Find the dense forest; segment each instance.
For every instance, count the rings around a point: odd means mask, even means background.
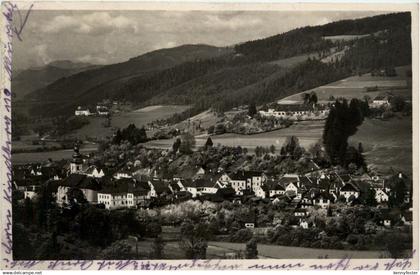
[[[139,107],[154,104],[191,104],[193,108],[178,117],[184,117],[198,113],[209,108],[219,111],[226,111],[233,107],[251,103],[262,104],[356,74],[368,72],[376,69],[411,64],[411,18],[409,13],[398,13],[353,20],[345,20],[321,26],[299,28],[276,36],[236,45],[233,51],[225,51],[219,55],[214,54],[209,58],[197,58],[160,70],[156,70],[116,81],[103,81],[96,84],[87,79],[90,88],[78,91],[77,87],[83,87],[83,79],[78,79],[75,88],[69,90],[65,88],[71,78],[56,82],[42,90],[31,95],[30,99],[43,98],[46,104],[38,104],[32,110],[32,115],[49,116],[71,114],[76,106],[92,104],[101,99],[108,98],[132,102]],[[336,42],[322,38],[326,35],[371,34],[354,40]],[[306,61],[287,66],[277,65],[277,61],[285,58],[307,54]],[[345,54],[340,58],[333,58],[327,62],[321,59],[325,54],[342,50]],[[92,76],[93,72],[87,71],[85,75]],[[59,105],[56,100],[61,100]]]

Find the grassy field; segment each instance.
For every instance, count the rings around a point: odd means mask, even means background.
[[[296,65],[305,61],[309,58],[317,58],[319,54],[315,53],[308,53],[310,54],[306,54],[292,57],[278,60],[270,62],[270,64],[274,64],[279,66],[282,67],[287,68],[296,66]]]
[[[335,258],[344,258],[347,256],[356,259],[379,258],[383,253],[380,251],[359,251],[345,250],[323,249],[319,249],[299,247],[293,247],[273,245],[258,244],[258,253],[260,258],[290,259],[314,259],[327,257],[332,259]],[[222,253],[232,252],[241,250],[245,251],[245,244],[241,243],[217,242],[209,242],[209,251],[218,249]]]
[[[56,161],[64,159],[71,159],[73,154],[73,149],[69,149],[65,150],[60,150],[45,152],[40,152],[20,153],[16,153],[12,154],[12,164],[22,164],[40,162],[46,161],[49,159]],[[80,150],[80,152],[86,154],[91,152],[95,152],[97,149],[97,145],[93,144],[89,144],[83,146]]]
[[[101,139],[112,136],[116,128],[125,128],[130,124],[134,124],[138,127],[146,126],[146,124],[158,119],[163,119],[168,118],[174,114],[182,112],[188,109],[190,106],[180,105],[156,105],[150,106],[129,112],[123,112],[112,115],[111,127],[105,128],[103,125],[107,118],[97,117],[89,117],[90,124],[87,125],[70,134],[71,136],[83,139],[87,137],[94,137]]]
[[[391,92],[396,95],[401,95],[409,99],[412,97],[411,90],[407,86],[408,80],[407,82],[406,71],[410,69],[410,66],[404,66],[396,68],[397,76],[395,77],[387,77],[371,76],[369,73],[361,76],[354,76],[344,79],[300,93],[279,100],[279,102],[290,101],[301,101],[301,97],[303,93],[307,93],[312,91],[316,92],[319,101],[328,101],[331,96],[349,98],[347,99],[356,98],[362,98],[366,95],[373,98],[379,94],[386,92]],[[379,91],[367,92],[365,87],[375,87],[376,86],[380,87]]]
[[[321,137],[323,128],[325,121],[305,121],[296,123],[288,128],[254,135],[243,135],[230,133],[211,137],[215,145],[219,144],[227,146],[237,146],[239,145],[253,151],[256,146],[266,146],[275,145],[278,151],[288,136],[296,136],[299,138],[300,144],[307,148],[312,144],[316,143]],[[174,142],[174,138],[169,140],[159,140],[151,141],[146,144],[150,147],[159,148],[170,148]],[[196,146],[203,146],[207,139],[206,135],[196,136]]]
[[[411,117],[406,117],[402,118],[393,118],[387,121],[366,119],[360,127],[357,133],[351,137],[349,143],[352,144],[358,144],[358,142],[362,142],[364,148],[366,160],[369,166],[377,169],[380,171],[386,171],[391,167],[405,172],[411,175],[412,171],[412,122]]]
[[[327,40],[330,40],[334,42],[339,41],[349,41],[361,38],[368,36],[369,36],[369,34],[366,34],[362,35],[345,35],[327,36],[322,37]]]
[[[260,259],[304,259],[331,258],[329,259],[350,257],[354,259],[360,259],[377,258],[381,257],[384,253],[380,251],[363,251],[345,250],[323,249],[318,249],[299,247],[294,247],[258,244],[258,255]],[[206,259],[219,259],[225,257],[226,254],[241,251],[245,251],[245,243],[240,243],[218,242],[211,241],[208,244]],[[165,242],[164,253],[164,259],[183,259],[185,258],[184,254],[177,241]],[[144,257],[148,255],[152,250],[152,240],[143,240],[138,242],[139,254]],[[133,252],[136,245],[132,242]]]

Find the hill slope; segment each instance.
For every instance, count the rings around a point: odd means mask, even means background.
[[[16,100],[22,99],[26,95],[36,90],[46,86],[61,78],[69,76],[80,72],[86,70],[92,69],[99,66],[86,63],[76,63],[66,60],[61,61],[55,61],[48,64],[42,67],[31,68],[17,72],[14,72],[14,76],[12,82],[11,82],[13,94],[16,95]]]
[[[70,114],[77,105],[93,104],[104,97],[130,101],[139,106],[162,103],[181,104],[193,104],[194,111],[188,114],[193,115],[210,107],[223,111],[238,105],[254,102],[261,104],[341,79],[350,75],[385,67],[411,64],[410,13],[400,13],[372,17],[361,19],[340,21],[321,26],[301,28],[268,38],[244,43],[231,48],[219,48],[202,45],[188,45],[175,48],[155,51],[122,63],[83,72],[57,81],[31,94],[27,99],[37,101],[42,100],[42,104],[33,109],[33,114],[47,116]],[[356,35],[360,35],[359,39],[344,41],[332,41],[323,37],[338,35]],[[340,51],[340,58],[330,57],[326,63],[326,57]]]

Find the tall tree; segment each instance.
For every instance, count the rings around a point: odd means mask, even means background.
[[[253,102],[249,104],[248,109],[248,115],[253,118],[257,113],[256,105],[255,102]]]
[[[213,143],[211,137],[208,137],[208,138],[205,144],[205,149],[207,149],[213,146]]]
[[[248,259],[257,259],[258,257],[257,242],[254,238],[247,242],[246,247],[245,258]]]
[[[181,136],[181,143],[179,149],[180,152],[184,154],[191,154],[194,147],[196,143],[195,138],[193,135],[188,132]]]

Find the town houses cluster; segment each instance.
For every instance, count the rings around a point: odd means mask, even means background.
[[[377,205],[386,211],[391,189],[385,176],[367,174],[357,175],[346,173],[341,173],[331,168],[327,169],[321,169],[314,163],[312,170],[303,174],[268,175],[263,172],[238,170],[233,172],[221,171],[211,171],[203,167],[194,167],[193,172],[190,176],[175,175],[171,178],[162,177],[158,169],[147,169],[126,165],[111,174],[107,173],[106,167],[102,168],[95,165],[89,165],[76,145],[71,162],[51,162],[41,165],[29,165],[17,166],[14,170],[14,187],[24,193],[24,198],[36,199],[39,188],[46,185],[52,190],[57,204],[62,207],[67,207],[73,203],[79,203],[79,197],[70,195],[75,190],[82,193],[84,202],[90,204],[99,205],[110,210],[126,208],[149,208],[155,200],[163,199],[169,203],[193,199],[208,200],[216,202],[222,202],[228,200],[239,203],[246,203],[250,201],[263,201],[274,204],[287,203],[290,211],[299,221],[298,225],[307,229],[307,219],[311,208],[329,209],[333,205],[339,202],[349,206],[363,204],[361,198],[371,191],[374,195]],[[411,223],[412,217],[411,212],[400,217],[407,223]],[[391,226],[391,220],[384,214],[383,226]],[[396,176],[402,179],[407,177],[399,172]],[[409,202],[410,195],[407,191],[405,199]]]

